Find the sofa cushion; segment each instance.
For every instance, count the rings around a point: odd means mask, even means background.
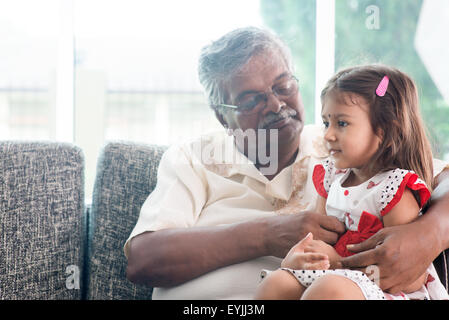
[[[155,186],[159,161],[166,147],[145,145],[125,142],[110,142],[103,149],[99,157],[94,188],[91,211],[89,215],[89,241],[88,282],[87,299],[95,300],[100,299],[151,299],[152,288],[134,285],[126,279],[126,270],[127,262],[123,249],[125,243],[136,223],[143,203]]]
[[[83,180],[84,160],[80,149],[69,144],[34,142],[0,142],[0,299],[81,299],[83,259],[83,242],[82,238],[83,226],[84,194]]]

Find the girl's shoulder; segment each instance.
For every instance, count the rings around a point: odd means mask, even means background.
[[[322,196],[326,198],[329,192],[331,186],[334,181],[339,177],[349,172],[350,169],[339,169],[335,167],[334,163],[330,157],[324,159],[319,163],[315,165],[312,176],[313,183],[317,192]]]
[[[401,199],[406,188],[410,189],[413,193],[421,209],[430,198],[430,191],[425,183],[414,171],[400,168],[395,168],[378,174],[371,178],[368,186],[376,187],[377,191],[377,200],[381,209],[380,213],[383,216],[389,212]]]

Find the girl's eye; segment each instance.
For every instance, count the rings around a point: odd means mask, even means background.
[[[329,122],[325,121],[323,121],[323,124],[325,128],[328,128],[329,126]]]
[[[347,122],[343,121],[339,120],[341,121],[338,121],[338,126],[341,127],[345,127],[349,124]]]

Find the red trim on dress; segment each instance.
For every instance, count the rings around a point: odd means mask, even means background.
[[[420,183],[414,183],[418,180],[418,175],[414,173],[410,172],[405,175],[405,176],[392,200],[389,203],[384,209],[382,209],[380,213],[382,217],[388,213],[401,199],[403,194],[406,186],[411,189],[418,192],[420,199],[420,207],[421,209],[430,197],[430,192],[424,184]]]
[[[328,195],[327,191],[325,190],[324,185],[325,170],[323,166],[324,165],[318,164],[314,167],[312,178],[315,188],[319,195],[327,199]]]

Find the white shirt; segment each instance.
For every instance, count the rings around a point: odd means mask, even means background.
[[[295,163],[295,171],[291,172],[293,165],[285,168],[271,181],[261,174],[254,164],[236,149],[233,138],[228,136],[224,132],[206,136],[187,144],[170,147],[164,154],[159,165],[157,185],[143,205],[137,222],[124,247],[125,255],[128,256],[128,245],[131,238],[147,231],[155,231],[168,228],[181,228],[222,225],[279,214],[283,214],[282,210],[275,211],[285,206],[290,197],[294,198],[299,210],[308,210],[314,207],[317,195],[311,178],[314,166],[329,155],[324,143],[322,126],[305,126],[301,134],[301,143]],[[280,265],[281,259],[268,256],[221,268],[172,288],[154,288],[153,299],[252,299],[259,280],[259,274],[262,269],[277,269]]]

